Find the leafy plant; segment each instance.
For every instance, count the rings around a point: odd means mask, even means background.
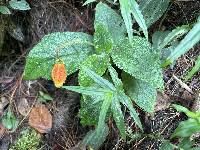
[[[133,29],[132,27],[134,22],[136,21],[142,30],[147,40],[148,40],[148,33],[147,29],[155,22],[160,18],[167,9],[169,4],[169,0],[161,0],[163,1],[157,0],[141,0],[139,3],[139,4],[134,0],[119,0],[120,7],[122,16],[125,24],[129,39],[130,43],[132,41],[133,37],[133,32],[138,34],[139,32]],[[82,5],[86,5],[88,4],[97,1],[95,0],[88,0]],[[114,0],[113,3],[116,3],[117,1],[118,0]],[[135,18],[132,18],[132,14],[133,16]]]
[[[41,91],[39,91],[38,101],[41,103],[45,103],[51,101],[53,101],[53,99],[50,95],[45,93]]]
[[[96,149],[100,144],[94,145],[93,139],[98,139],[103,142],[108,132],[106,123],[108,118],[113,117],[118,128],[121,136],[124,140],[126,137],[126,130],[122,106],[126,107],[134,121],[141,130],[142,131],[142,125],[135,109],[133,106],[133,102],[145,111],[151,113],[153,112],[156,99],[156,89],[163,90],[164,87],[159,53],[153,50],[152,45],[144,38],[135,35],[131,40],[126,37],[126,27],[121,17],[112,9],[105,4],[99,2],[96,7],[95,20],[94,22],[95,32],[93,36],[79,32],[66,32],[62,33],[58,32],[47,35],[31,50],[28,56],[24,73],[24,78],[31,80],[41,77],[48,79],[51,79],[51,70],[57,59],[62,60],[66,67],[67,73],[69,75],[79,70],[79,86],[63,86],[63,88],[77,92],[82,93],[81,106],[79,114],[82,125],[95,125],[96,129],[88,135],[91,140],[86,140],[86,143]],[[117,68],[123,70],[123,74],[118,74],[116,70],[113,67],[115,64]],[[106,71],[111,76],[105,76]],[[122,80],[118,77],[122,75]]]
[[[195,65],[188,73],[185,78],[185,81],[189,80],[194,74],[200,70],[200,55],[199,55],[195,63]]]
[[[12,112],[11,112],[10,108],[6,114],[5,114],[1,120],[2,123],[4,127],[10,130],[13,129],[11,130],[15,130],[19,122]]]
[[[170,64],[174,62],[177,58],[184,54],[188,51],[200,41],[200,34],[199,36],[200,28],[200,17],[199,17],[196,24],[194,24],[192,28],[188,33],[180,42],[173,50],[171,54],[167,57],[165,61],[162,65],[164,67],[165,67]],[[186,30],[182,30],[182,33],[186,33],[188,31]],[[172,36],[173,34],[173,30],[171,34]],[[176,33],[175,31],[174,36]]]
[[[173,106],[177,111],[185,113],[188,117],[188,120],[184,121],[181,122],[172,135],[171,138],[175,138],[177,137],[181,138],[180,142],[178,145],[174,145],[169,142],[171,141],[166,140],[161,147],[161,150],[166,150],[166,148],[167,146],[169,150],[171,150],[174,148],[182,150],[188,150],[188,149],[192,150],[196,150],[200,148],[200,147],[194,147],[195,139],[190,137],[194,134],[200,132],[200,111],[193,112],[184,107],[180,105],[173,104]]]
[[[23,130],[21,133],[21,137],[8,149],[11,150],[38,150],[39,142],[40,144],[41,138],[40,136],[35,130],[31,129],[25,129],[27,130]]]
[[[5,4],[1,4],[0,2],[0,13],[5,14],[11,14],[11,12],[9,8],[10,8],[18,10],[29,10],[30,8],[29,4],[24,0],[10,0],[8,6]]]

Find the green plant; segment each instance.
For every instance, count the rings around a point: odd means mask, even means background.
[[[139,33],[138,31],[134,30],[133,30],[132,26],[135,21],[136,21],[142,30],[144,34],[148,41],[148,33],[147,29],[162,16],[165,11],[167,10],[170,0],[140,0],[139,5],[136,0],[119,0],[121,12],[126,28],[130,42],[130,44],[133,38],[133,32],[135,33]],[[95,0],[88,0],[82,5],[86,5],[88,4],[97,1]],[[113,4],[114,4],[118,1],[116,0],[112,1],[108,0],[107,1]],[[132,14],[133,16],[135,18],[132,18]]]
[[[194,74],[200,70],[200,55],[199,55],[195,63],[195,65],[188,73],[185,78],[185,81],[189,80]]]
[[[95,21],[94,22],[95,32],[93,36],[77,32],[53,33],[46,36],[31,50],[28,56],[24,74],[24,79],[36,79],[40,77],[51,79],[51,70],[57,59],[61,59],[65,64],[67,70],[67,74],[70,75],[79,69],[79,82],[80,86],[76,87],[66,86],[62,88],[75,91],[83,94],[81,101],[81,108],[79,114],[82,125],[94,125],[98,128],[90,135],[96,136],[90,140],[102,137],[105,137],[102,131],[107,131],[106,126],[107,118],[113,116],[122,138],[126,138],[125,126],[123,112],[121,108],[122,104],[129,109],[131,115],[135,122],[142,131],[142,125],[135,109],[133,106],[133,100],[141,109],[152,114],[156,100],[156,89],[162,90],[164,86],[163,83],[162,71],[158,53],[152,50],[151,44],[144,38],[137,36],[133,36],[132,42],[125,36],[126,28],[121,17],[113,10],[103,3],[99,3],[96,7]],[[114,64],[125,72],[119,75],[113,67]],[[111,79],[107,80],[101,76],[105,75],[106,69],[108,69]],[[122,81],[118,76],[122,76]],[[93,147],[97,147],[94,144]]]
[[[24,0],[11,0],[7,3],[9,4],[6,4],[0,1],[0,13],[5,14],[11,14],[11,12],[9,8],[15,9],[18,10],[29,10],[30,8],[29,4]]]
[[[23,130],[21,133],[21,137],[18,139],[17,140],[9,149],[10,150],[38,150],[38,147],[40,143],[41,139],[40,135],[34,130],[32,129],[25,129],[27,130]]]
[[[3,13],[4,15],[5,16],[1,17],[0,26],[0,55],[2,55],[4,51],[3,47],[4,43],[4,38],[7,33],[8,32],[11,36],[17,40],[22,42],[24,41],[24,37],[23,33],[21,29],[12,19],[9,14],[11,14],[11,9],[20,10],[29,10],[30,8],[28,3],[24,0],[15,0],[3,1],[1,0],[0,3],[0,17]]]
[[[178,145],[175,145],[171,144],[169,140],[166,140],[161,147],[161,150],[166,150],[167,147],[169,150],[173,150],[174,148],[182,150],[196,150],[200,149],[200,147],[196,147],[194,146],[195,140],[195,138],[191,138],[192,135],[200,132],[200,111],[193,112],[184,107],[179,105],[173,104],[173,106],[177,111],[185,113],[188,117],[188,120],[182,121],[179,125],[174,132],[171,137],[171,139],[178,137],[180,138],[180,141]]]
[[[164,40],[168,41],[167,42],[163,44],[163,46],[161,46],[161,48],[168,45],[169,44],[170,46],[170,42],[173,42],[174,38],[180,37],[181,36],[186,33],[188,34],[177,44],[177,45],[167,57],[165,61],[163,62],[162,66],[165,67],[170,64],[174,62],[179,57],[187,52],[200,41],[200,34],[199,36],[200,28],[200,16],[197,21],[194,25],[188,26],[182,26],[181,28],[173,30],[173,31],[166,36]],[[189,26],[189,30],[192,26],[192,29],[188,31],[187,27],[188,28]],[[171,40],[170,38],[171,36]],[[167,39],[169,40],[166,40]]]
[[[108,133],[108,129],[107,124],[108,118],[113,118],[119,130],[121,136],[124,140],[126,137],[126,130],[122,107],[128,108],[131,116],[141,131],[143,130],[140,120],[133,104],[134,103],[148,113],[153,113],[157,94],[157,90],[163,91],[164,87],[160,57],[163,50],[167,49],[173,52],[174,46],[176,51],[183,42],[178,43],[178,38],[189,32],[183,40],[184,41],[196,36],[198,23],[190,30],[191,26],[185,26],[179,27],[170,32],[157,32],[152,36],[153,45],[145,38],[138,36],[126,37],[127,23],[116,12],[105,4],[101,3],[97,3],[94,24],[95,31],[93,36],[79,32],[59,32],[46,35],[30,52],[27,58],[24,74],[24,79],[33,80],[42,77],[47,79],[51,79],[51,71],[57,60],[61,60],[65,65],[68,76],[79,70],[78,80],[80,86],[63,86],[63,88],[77,92],[82,93],[81,103],[81,107],[79,112],[79,116],[83,125],[93,125],[97,128],[88,134],[84,140],[84,145],[89,145],[96,149],[100,146],[105,139]],[[149,26],[158,19],[160,15],[156,17],[156,10],[151,9],[147,9],[145,4],[144,9],[151,10],[154,15],[149,18],[146,13],[146,19],[149,19]],[[132,4],[127,4],[125,0],[121,6],[122,7],[133,5],[138,13],[139,11],[135,1],[127,2]],[[169,52],[163,60],[166,63],[171,54]],[[187,48],[197,42],[196,39]],[[161,5],[167,8],[168,3]],[[130,9],[129,15],[134,12]],[[154,1],[149,1],[155,6]],[[137,14],[141,20],[141,14]],[[115,71],[120,69],[122,73]],[[125,19],[130,21],[130,17]]]
[[[1,118],[1,122],[5,128],[9,129],[9,130],[13,129],[11,130],[15,130],[18,125],[19,122],[12,112],[10,108],[9,108],[7,113]]]

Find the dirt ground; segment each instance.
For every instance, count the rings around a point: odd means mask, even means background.
[[[12,19],[22,30],[24,37],[22,41],[18,41],[7,33],[6,35],[4,48],[6,51],[0,55],[0,97],[5,97],[12,105],[12,109],[16,116],[21,121],[16,131],[12,133],[6,131],[0,138],[0,149],[5,150],[17,139],[21,130],[28,127],[28,118],[20,115],[17,108],[19,101],[23,98],[27,99],[30,106],[34,106],[39,90],[51,94],[53,101],[45,105],[50,111],[53,117],[53,127],[50,133],[42,135],[42,141],[43,149],[48,150],[55,150],[70,149],[77,145],[90,129],[90,127],[85,127],[81,126],[77,113],[80,106],[80,95],[76,93],[60,89],[56,89],[51,81],[40,79],[33,81],[27,81],[23,80],[23,73],[26,56],[33,46],[45,35],[52,32],[61,31],[79,31],[94,34],[93,23],[95,10],[93,5],[83,7],[82,2],[73,0],[64,0],[60,1],[48,0],[29,0],[31,10],[24,12],[13,12]],[[188,87],[194,92],[190,94],[175,78],[182,79],[192,67],[198,55],[200,55],[200,44],[197,44],[193,49],[177,60],[175,65],[164,70],[165,89],[164,93],[159,93],[155,114],[151,116],[138,109],[144,128],[145,135],[137,140],[131,142],[128,138],[126,142],[121,140],[115,126],[112,121],[109,122],[110,132],[108,137],[101,149],[116,150],[124,149],[139,150],[158,150],[162,142],[162,139],[167,139],[176,128],[181,120],[185,120],[186,116],[177,112],[168,105],[171,103],[177,103],[190,108],[194,107],[194,101],[200,88],[200,72],[196,73],[187,83]],[[150,34],[159,28],[170,30],[181,25],[190,23],[196,20],[200,13],[200,4],[197,0],[191,1],[180,1],[176,0],[171,3],[165,15],[150,28]],[[77,72],[68,78],[67,85],[77,85]],[[137,129],[128,115],[127,122],[136,133]],[[163,137],[158,140],[158,133]],[[6,112],[9,104],[5,108],[4,113]],[[178,141],[172,141],[175,143]]]

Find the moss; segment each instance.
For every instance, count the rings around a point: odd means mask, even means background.
[[[21,136],[11,147],[9,150],[35,150],[39,149],[37,147],[39,146],[41,139],[40,135],[34,130],[30,129],[25,129],[27,130],[22,131]]]

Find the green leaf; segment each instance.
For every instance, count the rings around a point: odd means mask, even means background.
[[[182,121],[172,135],[171,138],[178,137],[189,137],[193,134],[199,132],[200,132],[200,122],[199,124],[198,120],[194,119],[190,119],[192,118],[189,119],[185,121]]]
[[[156,49],[160,51],[162,50],[159,49],[158,48],[164,40],[166,36],[171,32],[169,31],[160,32],[162,31],[157,31],[153,33],[152,37],[152,41],[153,45],[152,45],[154,49]]]
[[[38,100],[40,102],[45,103],[49,101],[53,101],[53,99],[50,95],[45,93],[41,91],[39,91],[39,95]]]
[[[146,24],[143,16],[138,4],[135,0],[129,0],[132,14],[133,14],[134,18],[141,28],[142,29],[145,36],[148,41],[148,33]]]
[[[94,44],[96,49],[98,53],[103,53],[103,52],[107,53],[111,53],[110,52],[113,46],[113,41],[112,36],[106,27],[101,23],[95,23],[95,27],[94,40]]]
[[[112,64],[109,64],[108,70],[109,70],[112,80],[114,83],[116,88],[119,90],[123,91],[123,84],[121,80],[120,78],[119,80],[118,74],[115,69],[110,65]]]
[[[102,128],[100,136],[97,136],[97,132],[96,130],[92,131],[89,132],[84,138],[80,145],[84,147],[81,149],[85,149],[83,148],[87,146],[87,145],[94,150],[98,150],[100,147],[104,142],[109,133],[109,129],[107,125],[105,123],[103,127],[104,128]]]
[[[19,122],[11,111],[10,108],[7,113],[2,119],[1,121],[4,127],[10,130],[10,129],[15,130],[16,129]]]
[[[120,103],[118,98],[116,94],[113,98],[111,107],[112,109],[113,117],[117,126],[118,130],[119,129],[121,136],[124,140],[126,139],[125,126],[123,113],[122,112]]]
[[[157,92],[156,89],[147,83],[138,79],[135,78],[126,73],[123,73],[122,76],[123,81],[124,85],[124,87],[128,96],[133,100],[135,101],[137,105],[145,111],[149,113],[152,113],[154,111],[154,107],[156,103]]]
[[[122,92],[118,95],[118,97],[120,100],[120,102],[130,110],[130,114],[131,116],[134,120],[136,124],[136,126],[137,124],[139,128],[143,131],[142,125],[140,119],[141,118],[139,118],[137,113],[133,107],[133,105],[129,97]]]
[[[200,150],[200,147],[194,147],[189,150]]]
[[[14,9],[23,10],[27,10],[31,9],[28,3],[24,0],[10,0],[9,3],[10,7]]]
[[[191,142],[190,137],[186,137],[188,138],[183,138],[182,140],[178,145],[178,147],[183,149],[186,150],[191,150],[192,147],[195,142],[196,141],[192,141]]]
[[[84,33],[76,32],[66,32],[62,33],[60,32],[56,32],[45,36],[30,52],[28,56],[26,62],[24,79],[36,79],[40,77],[46,78],[47,79],[51,79],[51,72],[52,68],[55,63],[57,55],[58,54],[60,59],[64,62],[66,67],[67,73],[69,75],[73,73],[79,69],[81,63],[90,55],[94,52],[94,49],[92,45],[93,37]]]
[[[141,0],[139,5],[140,9],[142,12],[143,16],[144,16],[147,27],[149,27],[161,17],[167,9],[169,4],[170,0]]]
[[[132,21],[131,12],[131,8],[129,2],[129,0],[119,0],[120,4],[121,14],[123,18],[124,22],[126,26],[127,34],[128,32],[129,41],[132,41],[133,37]]]
[[[79,78],[78,76],[79,81],[79,85],[84,86],[89,86],[93,84],[94,82],[95,81],[88,77],[88,76],[82,68],[85,67],[83,68],[88,68],[92,70],[97,74],[101,76],[104,74],[107,68],[109,59],[108,56],[104,55],[98,55],[94,54],[90,56],[81,64],[81,65],[79,73]]]
[[[122,19],[120,15],[119,15],[112,9],[105,4],[101,3],[98,3],[96,7],[95,20],[94,25],[95,27],[99,24],[104,26],[104,29],[102,30],[106,31],[106,38],[109,42],[108,33],[109,32],[114,43],[117,43],[121,38],[125,36],[126,30],[126,28]]]
[[[99,96],[103,96],[108,93],[110,93],[112,92],[106,89],[94,87],[90,86],[92,87],[88,87],[74,86],[63,86],[62,88],[72,91],[87,95],[91,96],[95,96],[95,95]]]
[[[185,34],[189,31],[189,25],[184,25],[180,27],[178,27],[170,32],[164,39],[162,43],[159,45],[158,49],[161,49],[168,45],[171,41],[180,37]]]
[[[82,5],[84,6],[96,1],[97,0],[88,0]]]
[[[19,41],[24,42],[25,38],[24,34],[22,30],[23,30],[21,26],[17,24],[17,22],[12,21],[14,20],[9,19],[7,23],[8,24],[6,28],[7,32],[15,39]]]
[[[200,21],[198,21],[189,32],[180,43],[174,50],[171,54],[162,65],[164,67],[165,67],[174,61],[182,55],[188,51],[199,42],[200,38]]]
[[[127,39],[123,40],[116,45],[112,51],[111,55],[114,63],[121,69],[133,76],[143,81],[148,83],[154,87],[155,88],[163,89],[164,85],[163,80],[162,70],[160,66],[160,62],[159,58],[160,56],[158,54],[154,53],[151,47],[150,43],[148,43],[146,39],[136,36],[135,35],[132,41],[131,45]]]
[[[8,7],[4,6],[0,6],[0,13],[5,14],[11,14],[10,9],[9,11]]]
[[[102,104],[103,98],[103,96],[91,96],[83,95],[80,101],[81,105],[81,108],[79,110],[79,114],[78,114],[81,120],[81,124],[85,126],[88,125],[97,125],[98,123],[99,116]],[[94,103],[96,100],[97,102],[94,105]]]
[[[199,55],[195,63],[195,65],[188,73],[185,78],[185,81],[190,80],[188,79],[192,78],[193,75],[200,70],[200,55]]]
[[[191,112],[191,111],[184,107],[180,105],[174,104],[172,105],[177,111],[185,113],[188,117],[194,118],[198,118],[199,117],[198,113]]]
[[[89,69],[84,67],[83,69],[90,78],[94,80],[94,82],[98,84],[100,87],[111,90],[112,91],[116,90],[115,89],[114,85],[112,83],[98,75],[93,71]]]
[[[105,96],[103,103],[101,107],[101,110],[99,116],[98,125],[96,131],[97,129],[97,136],[100,136],[103,129],[105,123],[106,115],[109,109],[113,99],[113,95],[107,95],[109,96]]]
[[[160,150],[174,150],[173,144],[171,144],[169,140],[165,140],[164,143],[163,142],[160,148]]]

